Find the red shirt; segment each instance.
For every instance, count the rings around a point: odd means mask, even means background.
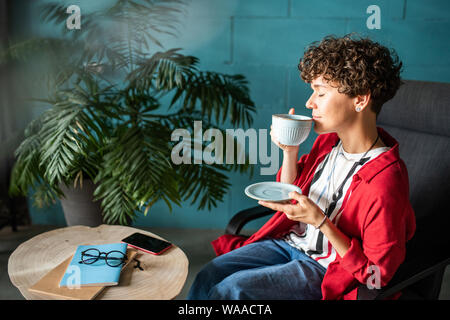
[[[409,200],[409,184],[406,166],[399,156],[399,150],[398,142],[382,129],[378,128],[381,139],[390,149],[365,164],[354,176],[340,208],[341,213],[338,229],[351,239],[351,247],[342,258],[337,253],[337,258],[329,264],[321,286],[323,299],[356,299],[358,284],[374,284],[374,277],[379,274],[379,282],[382,288],[388,283],[400,265],[404,260],[406,251],[405,242],[411,239],[415,231],[415,216]],[[279,238],[287,232],[297,222],[290,220],[281,212],[277,212],[255,233],[248,238],[231,235],[223,235],[211,243],[217,255],[225,253],[242,246],[266,238]],[[339,139],[336,133],[319,135],[314,144],[309,154],[302,155],[298,163],[298,175],[293,183],[301,188],[303,194],[308,195],[312,179],[316,169]],[[277,181],[280,181],[281,167],[277,175]]]

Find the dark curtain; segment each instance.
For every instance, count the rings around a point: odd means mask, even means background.
[[[18,225],[30,224],[26,197],[10,197],[8,193],[11,169],[14,163],[14,152],[22,140],[24,127],[29,120],[25,111],[24,107],[19,101],[17,94],[19,90],[16,90],[16,78],[14,74],[15,66],[9,63],[0,63],[0,229],[10,224],[15,232]],[[12,21],[9,20],[13,10],[13,1],[5,0],[0,0],[0,51],[5,50],[12,33]]]

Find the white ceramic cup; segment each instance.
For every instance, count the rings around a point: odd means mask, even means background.
[[[291,146],[296,146],[300,144],[305,141],[309,134],[311,130],[312,124],[312,118],[305,116],[301,115],[279,114],[273,114],[272,117],[272,134],[274,134],[279,143],[284,145]]]

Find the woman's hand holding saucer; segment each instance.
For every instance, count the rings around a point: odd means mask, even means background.
[[[293,204],[289,201],[283,202],[258,201],[258,204],[271,209],[285,213],[288,219],[308,224],[315,226],[319,225],[324,218],[324,214],[322,210],[310,199],[306,196],[293,191],[288,194],[293,199],[297,201],[297,203]]]

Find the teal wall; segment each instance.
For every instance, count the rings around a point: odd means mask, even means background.
[[[191,0],[184,16],[178,39],[164,39],[167,48],[182,47],[184,53],[199,56],[201,69],[234,74],[239,73],[244,74],[250,82],[251,96],[258,108],[253,127],[269,129],[272,113],[286,113],[290,107],[295,107],[297,113],[309,115],[304,105],[311,91],[298,75],[297,64],[307,45],[330,34],[343,35],[352,32],[358,32],[396,50],[404,64],[403,78],[429,81],[450,82],[450,22],[449,18],[450,0],[324,0],[320,1],[300,0]],[[200,211],[187,203],[170,211],[164,203],[157,203],[146,216],[140,215],[135,222],[136,226],[203,228],[224,228],[233,214],[241,209],[256,205],[256,201],[245,196],[244,188],[251,183],[274,180],[275,176],[261,176],[257,164],[254,177],[236,174],[230,175],[232,187],[220,205],[211,211]],[[59,204],[46,210],[31,209],[33,223],[64,224],[61,208]],[[366,13],[367,6],[377,4],[381,10],[381,29],[368,30],[366,20],[371,14]],[[316,136],[313,132],[300,148],[300,153],[308,153]],[[82,13],[90,1],[66,1],[67,3],[80,5]],[[248,227],[253,228],[261,224],[261,219]],[[46,26],[41,26],[41,32]]]

